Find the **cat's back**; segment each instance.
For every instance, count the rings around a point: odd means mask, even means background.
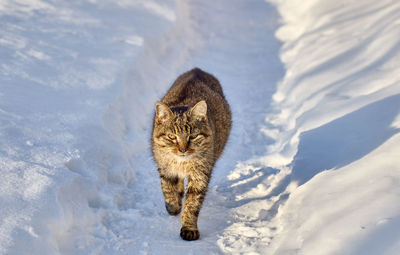
[[[194,104],[201,100],[206,100],[207,102],[207,97],[216,97],[221,100],[226,101],[223,93],[222,88],[218,80],[212,75],[204,71],[199,68],[196,68],[184,73],[178,77],[169,90],[163,99],[162,102],[170,106],[181,105],[187,105]]]

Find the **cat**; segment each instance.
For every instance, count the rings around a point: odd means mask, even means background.
[[[182,208],[182,200],[185,191],[183,179],[187,178],[186,196],[183,211],[181,216],[182,226],[180,233],[181,238],[185,240],[197,240],[200,236],[197,225],[198,216],[207,191],[213,167],[221,154],[228,139],[231,127],[231,111],[223,93],[222,87],[216,78],[198,68],[194,68],[178,77],[161,101],[156,103],[152,135],[152,153],[157,164],[161,182],[161,188],[164,196],[166,210],[171,215],[178,215]]]

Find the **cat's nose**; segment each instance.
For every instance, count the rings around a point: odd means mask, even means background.
[[[178,150],[182,153],[186,152],[187,150],[187,144],[183,144],[179,143],[178,146]]]

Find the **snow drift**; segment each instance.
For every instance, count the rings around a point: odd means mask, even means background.
[[[243,169],[254,169],[245,173],[250,181],[258,183],[257,187],[252,186],[248,193],[235,197],[239,200],[247,198],[258,199],[235,209],[234,217],[243,217],[246,222],[237,222],[228,228],[220,242],[221,247],[228,252],[260,252],[264,254],[316,254],[368,254],[396,254],[399,249],[399,235],[395,229],[399,221],[399,169],[398,165],[399,139],[400,80],[397,68],[399,64],[399,4],[389,1],[374,2],[370,1],[353,2],[343,1],[288,1],[271,1],[278,8],[283,24],[276,32],[276,37],[283,42],[280,57],[285,66],[286,72],[273,95],[273,101],[262,132],[275,140],[268,147],[267,154],[235,170],[231,175],[232,179],[243,178]],[[277,173],[266,177],[258,172],[263,167],[274,168]],[[257,213],[253,212],[254,208],[260,208]]]

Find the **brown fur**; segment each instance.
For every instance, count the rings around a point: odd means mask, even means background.
[[[184,179],[188,178],[184,207],[182,217],[181,237],[186,240],[195,240],[199,238],[197,223],[198,216],[207,191],[208,184],[210,180],[213,166],[221,154],[228,138],[231,126],[231,113],[218,80],[211,75],[197,68],[196,68],[179,76],[162,100],[156,106],[156,113],[154,119],[152,139],[152,147],[153,155],[157,164],[161,180],[161,186],[164,196],[167,211],[172,215],[176,215],[180,213],[182,206],[182,198],[184,194]]]

